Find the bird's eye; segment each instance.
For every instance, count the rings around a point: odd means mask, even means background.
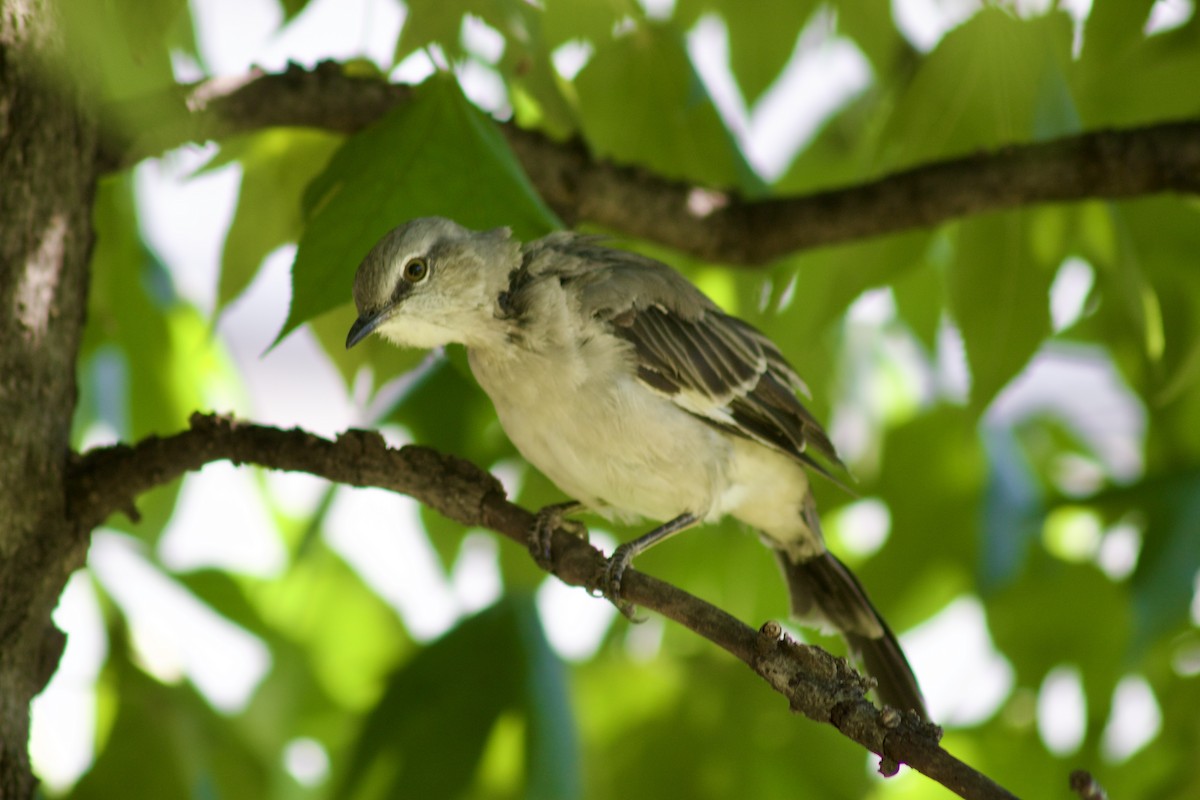
[[[411,283],[418,283],[426,278],[429,270],[427,261],[422,258],[414,258],[405,265],[403,272],[404,279]]]

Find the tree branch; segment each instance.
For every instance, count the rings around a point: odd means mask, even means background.
[[[308,433],[242,423],[225,416],[193,414],[189,430],[164,438],[150,437],[134,446],[119,445],[95,450],[74,459],[66,488],[70,517],[81,532],[90,531],[116,510],[131,509],[138,495],[215,460],[257,464],[266,468],[306,472],[347,485],[377,487],[407,494],[463,525],[487,527],[526,547],[534,515],[507,501],[499,480],[469,462],[419,446],[390,449],[378,433],[351,429],[333,442]],[[788,700],[792,710],[833,726],[847,737],[881,756],[880,773],[891,776],[903,762],[965,798],[995,800],[1014,796],[940,747],[940,728],[890,708],[880,710],[864,698],[871,684],[844,662],[816,647],[799,644],[784,635],[778,623],[769,622],[756,632],[723,611],[668,584],[632,569],[623,573],[622,594],[626,600],[675,620],[742,660]],[[596,591],[604,582],[606,559],[599,550],[566,531],[556,530],[552,539],[550,571],[566,583]]]
[[[538,192],[569,226],[584,221],[666,245],[706,260],[735,264],[761,264],[801,250],[936,225],[959,218],[1042,203],[1124,198],[1164,192],[1200,193],[1200,120],[1193,119],[1129,129],[1095,131],[1051,141],[1020,145],[919,166],[853,186],[793,197],[748,201],[731,194],[664,179],[645,170],[593,158],[579,139],[561,143],[506,122],[499,126]],[[254,73],[237,80],[217,79],[185,87],[168,97],[145,98],[110,110],[110,134],[98,155],[105,168],[117,168],[188,142],[216,140],[273,126],[306,126],[350,134],[362,129],[413,95],[410,87],[346,75],[338,63],[325,62],[312,71],[293,66],[281,74]]]

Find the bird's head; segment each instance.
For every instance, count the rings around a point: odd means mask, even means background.
[[[345,344],[349,349],[375,331],[399,346],[434,347],[451,343],[474,344],[494,334],[496,328],[495,311],[497,299],[507,286],[509,273],[520,265],[520,246],[505,227],[483,232],[471,231],[450,220],[438,217],[414,219],[390,231],[366,256],[356,272],[353,293],[359,316],[351,327]]]

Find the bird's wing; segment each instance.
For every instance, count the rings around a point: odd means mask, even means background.
[[[827,468],[813,457],[816,453],[830,465],[842,466],[823,428],[797,397],[797,392],[807,394],[807,388],[776,347],[764,334],[737,318],[725,314],[680,274],[656,260],[602,246],[595,238],[558,234],[542,240],[537,257],[553,251],[553,258],[535,257],[532,272],[553,271],[579,301],[581,314],[607,324],[612,333],[632,345],[638,377],[648,388],[671,399],[681,408],[715,426],[779,450],[829,476]]]
[[[718,310],[705,310],[691,320],[659,303],[640,308],[634,306],[610,318],[614,334],[632,344],[637,357],[638,377],[643,383],[673,400],[680,407],[723,429],[783,451],[827,475],[825,466],[813,458],[814,452],[832,464],[840,466],[836,451],[819,423],[798,399],[797,392],[805,390],[802,382],[769,339],[749,325]]]

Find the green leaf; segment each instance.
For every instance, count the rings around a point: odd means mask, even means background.
[[[913,47],[900,33],[895,25],[889,0],[840,0],[836,5],[838,32],[849,37],[864,54],[873,68],[876,80],[888,86],[894,84],[905,85],[911,76],[911,71],[916,62],[916,53]]]
[[[214,569],[203,569],[181,574],[170,576],[216,613],[260,638],[269,638],[273,633],[272,629],[261,617],[258,611],[248,600],[244,589],[225,571]]]
[[[566,96],[569,89],[564,89],[565,83],[553,65],[550,54],[539,48],[522,54],[511,47],[506,50],[500,66],[508,77],[510,102],[513,106],[513,121],[521,128],[539,129],[555,140],[565,139],[576,134],[579,125],[578,114],[570,99]]]
[[[825,248],[797,256],[794,260],[799,266],[794,300],[785,315],[789,318],[794,336],[806,337],[816,335],[842,316],[851,303],[867,291],[898,279],[922,263],[932,236],[929,231],[920,230]]]
[[[99,97],[90,98],[94,103],[109,102],[149,96],[174,84],[166,43],[168,32],[186,16],[186,0],[64,0],[60,12],[66,38],[66,46],[62,49],[67,67],[100,91]],[[170,110],[182,112],[183,107],[164,96],[158,106],[159,111],[166,113]],[[122,108],[110,105],[107,110],[119,120]],[[132,124],[136,120],[123,120]]]
[[[1126,204],[1089,207],[1083,215],[1085,223],[1081,244],[1083,254],[1095,267],[1095,295],[1098,299],[1094,312],[1080,320],[1072,330],[1072,334],[1092,339],[1104,345],[1130,385],[1144,397],[1153,395],[1152,368],[1161,352],[1155,353],[1154,342],[1161,342],[1161,323],[1156,314],[1148,313],[1157,308],[1157,299],[1137,250],[1137,243],[1128,236],[1128,229],[1122,214]]]
[[[524,662],[524,678],[521,702],[527,719],[526,797],[555,800],[581,796],[581,774],[580,749],[564,665],[547,641],[531,596],[518,593],[510,600],[515,607],[514,617]]]
[[[411,651],[413,646],[395,610],[365,584],[361,576],[326,546],[319,544],[310,548],[284,575],[257,586],[251,596],[254,605],[280,638],[303,650],[313,673],[318,676],[322,687],[340,707],[361,709],[377,698],[382,678],[401,654]]]
[[[886,120],[887,102],[881,102],[880,89],[871,87],[826,119],[814,138],[798,154],[786,171],[773,185],[774,192],[781,195],[802,194],[829,188],[862,182],[872,177],[870,173]]]
[[[524,15],[511,20],[511,27],[505,30],[506,46],[497,66],[508,84],[509,100],[513,107],[513,120],[519,127],[539,129],[555,139],[564,139],[575,134],[579,126],[578,113],[572,99],[574,90],[559,74],[553,63],[550,44],[545,37],[545,13],[536,12],[531,5],[520,3],[518,7],[525,11]]]
[[[295,639],[278,624],[287,612],[281,603],[263,600],[260,581],[235,579],[225,572],[214,569],[173,576],[214,611],[257,636],[271,649],[272,666],[237,719],[261,751],[273,759],[289,741],[299,736],[311,736],[324,743],[339,742],[345,737],[345,707],[333,699],[315,670],[318,661],[304,641]],[[397,638],[397,625],[387,624],[359,633],[359,638],[368,636]],[[355,661],[354,680],[360,684],[372,677],[369,664],[364,658]],[[346,607],[340,604],[327,615],[310,615],[308,622],[323,616],[323,622],[344,626],[345,620],[336,615]],[[363,620],[356,616],[354,626],[356,630]],[[276,600],[281,596],[277,593],[271,593]]]
[[[647,165],[666,176],[696,181],[713,186],[737,188],[751,196],[762,193],[765,187],[751,169],[718,114],[691,63],[679,33],[671,26],[646,23],[619,37],[596,45],[596,53],[575,79],[584,134],[596,154],[623,162]]]
[[[1130,639],[1135,630],[1126,588],[1112,581],[1092,564],[1060,562],[1039,549],[1022,578],[988,600],[988,622],[996,645],[1011,661],[1016,671],[1019,686],[1036,688],[1051,669],[1064,663],[1076,665],[1084,677],[1084,686],[1090,714],[1102,719],[1116,683],[1123,673]]]
[[[952,313],[962,335],[971,372],[971,404],[976,409],[983,409],[1001,388],[1020,371],[1050,333],[1048,292],[1061,257],[1041,260],[1034,253],[1033,233],[1036,211],[1019,211],[990,215],[961,223],[954,262],[947,279]]]
[[[308,129],[272,128],[225,144],[218,159],[206,166],[205,172],[235,161],[239,163],[243,174],[234,216],[224,244],[217,300],[218,311],[240,294],[253,279],[266,256],[282,244],[298,241],[303,229],[301,198],[305,187],[327,163],[344,138],[339,135]]]
[[[549,48],[553,49],[568,41],[577,39],[598,44],[611,38],[618,23],[625,18],[636,19],[642,18],[642,11],[636,0],[545,0],[543,31]]]
[[[1111,247],[1093,245],[1085,253],[1096,267],[1096,293],[1100,300],[1092,314],[1083,320],[1078,332],[1104,345],[1132,387],[1140,394],[1151,413],[1150,439],[1147,444],[1152,461],[1159,457],[1178,464],[1187,461],[1200,443],[1200,432],[1194,422],[1200,398],[1200,274],[1183,266],[1191,263],[1200,241],[1197,226],[1200,215],[1191,203],[1176,197],[1164,196],[1136,200],[1109,206],[1101,213],[1088,214],[1109,225],[1114,242]]]
[[[79,800],[87,800],[129,796],[133,780],[137,796],[166,798],[215,797],[268,797],[268,763],[247,738],[235,720],[217,713],[189,686],[168,687],[149,677],[129,661],[123,636],[115,636],[115,650],[101,679],[110,681],[118,699],[117,716],[106,746],[70,796]]]
[[[730,65],[747,105],[753,105],[774,82],[797,49],[801,32],[819,3],[814,0],[758,0],[754,4],[754,13],[746,13],[746,3],[735,0],[724,0],[719,4],[729,30]]]
[[[348,300],[356,265],[387,231],[410,218],[431,215],[448,216],[473,229],[509,225],[518,238],[535,238],[561,225],[534,191],[492,121],[468,103],[452,77],[437,74],[418,88],[411,102],[400,105],[369,128],[347,140],[306,192],[305,208],[310,217],[300,241],[293,270],[293,295],[288,317],[277,342],[305,321]]]
[[[439,44],[452,59],[459,59],[463,54],[460,39],[463,17],[470,14],[482,19],[501,32],[509,32],[516,26],[518,30],[523,26],[517,21],[529,19],[535,12],[524,0],[457,0],[453,2],[442,0],[409,0],[406,4],[408,12],[395,53],[394,59],[397,63],[416,50],[431,44]]]
[[[138,232],[131,174],[125,173],[100,181],[93,219],[98,241],[92,255],[92,278],[88,312],[89,322],[83,345],[84,359],[98,355],[123,367],[120,371],[106,370],[107,385],[84,388],[102,393],[95,400],[112,410],[107,419],[124,438],[140,438],[151,433],[169,433],[185,426],[188,416],[204,403],[206,381],[227,378],[231,368],[218,342],[211,340],[208,326],[196,310],[178,300],[168,270],[143,243]],[[129,399],[127,408],[111,409],[114,397]]]
[[[572,744],[573,726],[565,696],[561,668],[547,647],[531,599],[509,597],[468,619],[420,652],[393,675],[381,699],[366,721],[334,797],[364,799],[378,797],[448,797],[460,795],[471,783],[493,726],[505,710],[522,710],[529,718],[527,769],[550,771],[536,779],[530,774],[531,787],[543,792],[565,789],[569,798],[578,782],[578,757]]]
[[[133,436],[132,410],[128,404],[129,392],[123,384],[130,382],[146,412],[153,414],[160,411],[165,400],[159,381],[149,379],[169,357],[168,337],[161,310],[146,290],[154,281],[149,275],[161,276],[161,265],[154,262],[139,238],[131,175],[108,177],[98,183],[92,221],[97,235],[91,261],[92,276],[88,300],[88,322],[80,356],[85,369],[95,367],[88,362],[103,350],[114,364],[124,368],[120,387],[109,384],[102,393],[93,384],[99,377],[82,380],[80,410],[92,413],[114,427],[120,436]],[[126,349],[136,347],[139,358],[130,365]],[[156,420],[150,423],[151,428],[168,421]]]
[[[169,33],[187,13],[188,0],[111,0],[108,4],[119,20],[125,34],[125,40],[129,47],[131,57],[135,63],[141,63],[165,50],[164,45]],[[102,1],[96,5],[104,5]]]
[[[1097,0],[1089,11],[1083,30],[1083,50],[1080,56],[1086,61],[1092,59],[1110,60],[1126,54],[1143,41],[1143,29],[1156,0]]]
[[[286,24],[302,13],[309,3],[309,0],[279,0],[279,4],[284,16],[284,23]]]
[[[981,556],[981,504],[987,473],[985,454],[974,416],[957,407],[939,404],[905,424],[888,431],[882,445],[882,461],[877,475],[859,475],[861,493],[885,500],[891,515],[891,532],[881,550],[855,571],[896,630],[902,629],[936,612],[949,600],[971,587]]]
[[[587,798],[859,798],[871,796],[878,786],[864,766],[864,752],[826,727],[787,714],[784,700],[747,676],[745,667],[732,658],[716,656],[705,650],[691,652],[667,651],[646,664],[629,664],[618,640],[609,661],[584,666],[575,682],[583,686],[580,722],[590,729],[587,763],[604,767],[587,770]]]
[[[1177,630],[1187,622],[1194,589],[1195,578],[1200,569],[1200,549],[1197,545],[1197,522],[1200,518],[1200,472],[1192,469],[1158,485],[1147,486],[1151,491],[1139,499],[1142,510],[1148,515],[1143,550],[1133,577],[1135,625],[1135,647],[1142,647],[1154,641],[1157,637]]]
[[[1027,457],[1021,450],[1012,430],[984,427],[982,433],[988,460],[987,482],[983,502],[981,550],[979,564],[979,591],[985,595],[1016,579],[1025,566],[1031,546],[1040,539],[1044,512],[1041,489]]]
[[[397,64],[417,49],[436,43],[441,45],[449,56],[456,57],[461,53],[459,38],[463,15],[474,9],[476,3],[466,2],[445,2],[441,0],[414,0],[406,4],[408,12],[398,41],[393,60]]]
[[[934,264],[927,263],[898,277],[891,285],[899,316],[930,354],[936,352],[937,340],[946,306],[944,279],[945,271],[937,268]],[[930,249],[938,251],[946,236],[935,237]]]
[[[678,26],[690,28],[701,15],[715,12],[723,18],[728,29],[730,66],[747,105],[753,105],[761,95],[775,80],[796,49],[801,31],[818,4],[815,0],[754,0],[751,6],[737,0],[681,0],[676,7],[674,21]]]
[[[1175,197],[1154,197],[1121,204],[1115,211],[1121,224],[1122,256],[1128,263],[1125,268],[1143,276],[1148,284],[1143,291],[1151,298],[1154,312],[1149,319],[1142,318],[1145,325],[1141,339],[1147,346],[1146,356],[1152,365],[1147,400],[1150,405],[1162,407],[1200,380],[1200,365],[1195,354],[1200,338],[1200,271],[1181,267],[1192,263],[1200,247],[1200,211],[1194,203]],[[1191,438],[1194,444],[1200,445],[1200,432],[1181,429],[1176,433]]]
[[[837,33],[851,38],[864,53],[874,70],[871,81],[863,91],[825,119],[814,137],[796,157],[785,174],[774,183],[774,190],[780,194],[798,194],[860,182],[876,175],[879,169],[889,165],[880,163],[880,153],[891,154],[890,129],[897,105],[913,101],[909,88],[921,62],[917,53],[891,22],[887,0],[842,0],[836,10]]]
[[[1104,493],[1093,499],[1114,518],[1134,510],[1144,516],[1144,540],[1132,580],[1134,621],[1133,653],[1138,656],[1161,636],[1175,633],[1187,623],[1196,574],[1200,571],[1200,549],[1197,545],[1197,522],[1200,518],[1200,469],[1190,468],[1147,479],[1131,486]]]
[[[1076,66],[1073,86],[1088,128],[1137,125],[1170,119],[1195,117],[1195,104],[1186,92],[1179,91],[1179,86],[1200,78],[1200,49],[1196,45],[1199,22],[1194,14],[1189,23],[1180,28],[1146,38],[1140,36],[1141,24],[1137,26],[1138,36],[1129,36],[1129,31],[1093,48],[1085,34],[1083,52]],[[1135,17],[1145,0],[1128,3],[1130,18]],[[1124,4],[1110,2],[1107,6]]]
[[[1074,117],[1066,112],[1055,116],[1039,108],[1039,96],[1045,93],[1045,84],[1070,64],[1071,22],[1065,13],[1057,12],[1035,20],[1021,21],[1000,8],[987,7],[947,35],[919,67],[916,74],[900,98],[881,140],[880,167],[886,169],[1042,137],[1076,132],[1071,126],[1055,129],[1042,123],[1055,118],[1068,121]],[[1067,103],[1062,93],[1050,96]]]

